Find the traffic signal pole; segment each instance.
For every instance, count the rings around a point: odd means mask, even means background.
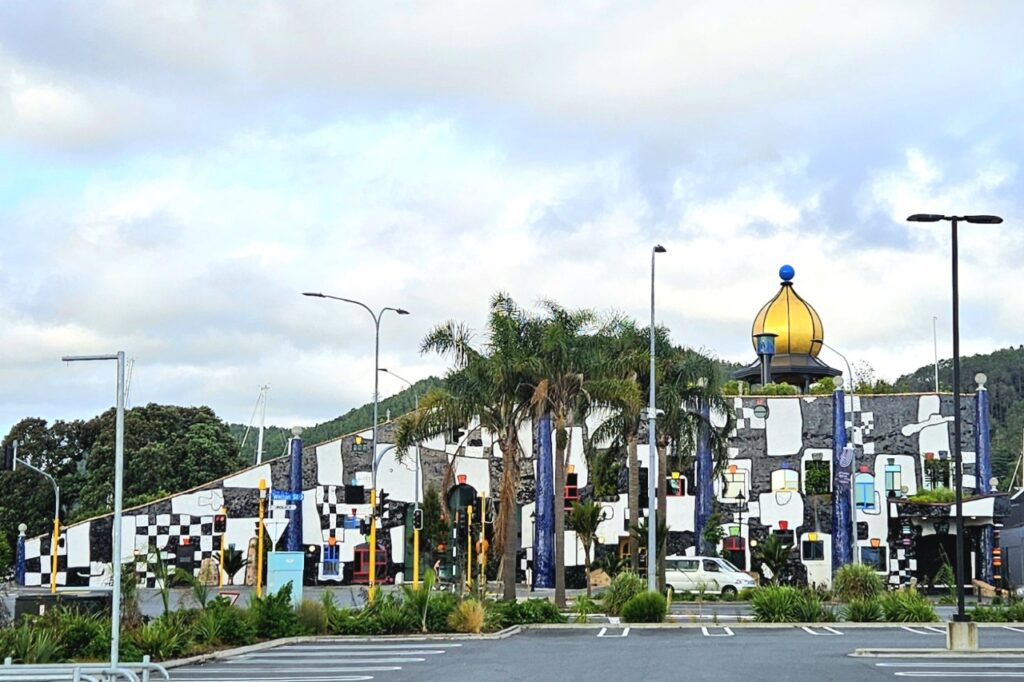
[[[375,488],[371,488],[370,493],[370,504],[371,508],[370,517],[370,527],[369,542],[370,548],[369,557],[370,561],[369,566],[369,588],[368,597],[370,602],[374,602],[375,592],[374,588],[376,580],[376,552],[377,548],[376,539],[376,502],[377,492]],[[376,440],[374,440],[374,448],[376,444]]]
[[[259,479],[259,501],[258,522],[257,565],[256,588],[256,596],[261,598],[262,594],[263,559],[264,527],[264,508],[267,484],[265,479]]]

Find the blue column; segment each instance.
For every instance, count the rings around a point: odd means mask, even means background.
[[[697,548],[697,554],[702,555],[707,553],[703,540],[703,533],[707,522],[712,513],[714,497],[713,484],[713,462],[710,443],[710,407],[706,400],[700,400],[698,406],[698,412],[701,418],[701,422],[698,428],[698,439],[696,447],[695,470],[695,502],[694,543]]]
[[[537,431],[535,501],[533,568],[533,587],[538,588],[554,588],[554,491],[552,437],[552,427],[550,414],[545,414],[540,418]]]
[[[991,492],[990,482],[992,475],[990,440],[989,396],[983,382],[978,385],[975,401],[976,418],[975,422],[976,480],[977,493],[986,494]],[[990,584],[994,582],[993,552],[994,546],[994,528],[992,524],[987,524],[981,529],[979,566],[980,578]]]
[[[303,550],[302,539],[302,501],[297,497],[288,503],[295,508],[287,512],[288,524],[285,539],[286,545],[284,550],[292,552]],[[289,480],[289,492],[301,494],[302,490],[302,439],[298,436],[291,438],[289,443],[290,457]],[[372,445],[376,449],[376,442]]]
[[[15,568],[15,581],[17,585],[25,586],[26,566],[25,534],[24,531],[20,531],[17,541]]]
[[[832,469],[833,478],[832,507],[832,567],[833,573],[844,565],[852,563],[855,532],[854,521],[851,517],[851,491],[854,483],[851,479],[850,468],[851,462],[844,457],[844,449],[847,442],[845,421],[845,395],[843,389],[836,389],[833,394],[833,446]]]

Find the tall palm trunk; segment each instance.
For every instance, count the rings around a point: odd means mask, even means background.
[[[628,485],[629,526],[630,528],[629,539],[630,565],[633,572],[639,573],[639,547],[637,539],[631,529],[639,525],[639,467],[637,457],[637,436],[634,431],[627,436],[627,454],[629,471]]]
[[[586,592],[588,598],[592,596],[591,579],[591,562],[590,558],[591,554],[591,547],[590,543],[584,543],[585,567]]]
[[[657,492],[657,522],[666,524],[666,531],[668,530],[667,515],[667,488],[666,483],[667,475],[667,443],[660,436],[657,440],[658,469]],[[663,548],[660,542],[657,551],[657,574],[658,588],[661,592],[665,589],[666,577],[666,570],[665,555],[667,547]],[[667,545],[667,536],[664,544]]]
[[[503,469],[501,481],[499,521],[498,526],[503,529],[501,541],[502,551],[502,565],[503,599],[514,601],[516,597],[516,584],[518,543],[518,518],[515,491],[518,476],[517,447],[517,432],[505,433],[502,444]]]
[[[555,603],[559,608],[564,608],[566,604],[565,585],[565,457],[567,438],[564,413],[557,415],[555,428],[556,448],[554,466],[554,553],[555,575]]]

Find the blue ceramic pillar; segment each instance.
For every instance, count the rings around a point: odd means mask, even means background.
[[[535,450],[537,454],[535,493],[534,532],[533,583],[534,588],[554,588],[554,490],[552,438],[552,427],[550,414],[544,414],[539,420],[537,431],[537,446]]]
[[[698,430],[698,440],[696,445],[695,472],[696,483],[695,490],[695,502],[694,543],[698,550],[697,555],[706,555],[708,550],[704,545],[703,534],[708,520],[712,513],[714,495],[712,474],[714,469],[710,443],[710,408],[708,402],[704,400],[699,400],[698,410],[701,420]]]
[[[288,504],[294,508],[287,511],[287,517],[289,521],[285,538],[286,542],[285,550],[291,552],[302,551],[302,503],[301,499],[302,487],[302,440],[299,436],[299,430],[289,442],[290,459],[289,478],[289,492],[293,495]]]
[[[976,418],[975,422],[976,480],[977,493],[986,494],[991,492],[991,482],[992,472],[990,438],[989,397],[983,378],[978,384],[975,401]],[[994,540],[994,528],[992,524],[987,524],[981,529],[979,567],[980,579],[992,585],[994,576],[993,558]]]
[[[25,586],[26,566],[25,531],[25,524],[19,525],[19,535],[17,541],[15,568],[15,581],[17,585]]]
[[[833,446],[832,469],[833,480],[832,509],[832,567],[833,573],[844,565],[852,563],[855,527],[851,507],[851,493],[854,483],[851,477],[851,460],[852,450],[846,451],[845,394],[841,387],[833,392]]]

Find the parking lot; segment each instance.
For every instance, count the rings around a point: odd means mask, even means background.
[[[439,679],[524,680],[665,679],[690,679],[747,682],[752,679],[791,680],[994,679],[1024,678],[1024,658],[892,658],[850,657],[859,648],[943,648],[945,641],[944,625],[919,625],[865,628],[834,624],[814,627],[754,628],[721,624],[675,629],[644,629],[613,625],[591,628],[529,630],[503,640],[468,640],[458,641],[405,639],[373,642],[333,641],[283,646],[209,664],[173,669],[172,680],[194,682],[225,682],[245,680],[272,682],[303,680],[314,682],[396,681]],[[981,629],[981,646],[988,648],[1024,648],[1024,628],[997,626]]]

